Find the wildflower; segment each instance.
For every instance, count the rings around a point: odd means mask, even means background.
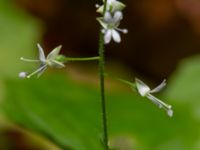
[[[172,117],[173,115],[173,113],[172,106],[165,103],[159,99],[152,95],[152,93],[156,93],[162,90],[166,85],[166,80],[165,80],[159,85],[155,88],[151,90],[149,86],[148,86],[143,82],[140,80],[136,78],[136,87],[139,93],[142,97],[146,97],[150,100],[156,105],[160,108],[162,108],[167,111],[168,116]]]
[[[116,0],[107,0],[106,11],[108,11],[112,13],[114,13],[116,11],[121,11],[125,8],[125,4],[123,4],[123,3]],[[97,3],[96,7],[98,8],[97,11],[99,13],[103,14],[104,7],[105,3],[105,0],[103,0],[104,4],[101,6],[100,7]]]
[[[62,46],[59,46],[53,49],[47,56],[46,58],[44,52],[44,51],[42,47],[38,44],[37,45],[39,52],[39,59],[37,60],[28,59],[21,57],[20,59],[27,62],[36,62],[40,63],[39,68],[34,71],[33,73],[29,74],[25,72],[21,72],[19,73],[19,77],[24,78],[29,78],[34,75],[37,74],[37,77],[40,77],[45,70],[46,70],[48,66],[50,67],[59,68],[63,68],[65,65],[61,62],[57,61],[57,57],[61,56],[59,54],[59,53],[61,49]]]
[[[112,37],[115,42],[120,43],[121,42],[121,38],[119,33],[118,31],[122,32],[126,34],[129,31],[126,29],[121,29],[117,27],[120,25],[120,22],[123,18],[122,12],[120,11],[116,11],[113,16],[112,16],[110,12],[106,12],[104,16],[105,17],[98,18],[97,20],[99,21],[103,28],[102,31],[104,34],[104,40],[105,44],[106,44],[110,43]]]

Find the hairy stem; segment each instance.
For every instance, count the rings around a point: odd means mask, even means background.
[[[103,128],[103,139],[105,150],[108,150],[108,140],[107,123],[107,112],[106,108],[105,91],[105,81],[104,77],[105,67],[104,48],[104,42],[103,35],[100,31],[99,49],[99,57],[100,55],[99,64],[99,73],[100,83],[101,99],[102,118]]]
[[[103,137],[104,149],[107,150],[109,149],[108,142],[108,134],[107,117],[106,101],[105,98],[105,81],[104,77],[105,71],[105,65],[104,48],[104,35],[101,30],[100,28],[99,41],[99,71],[100,84],[101,100],[101,107],[102,117],[103,133]],[[104,3],[104,8],[103,15],[105,14],[107,5],[107,0],[105,0]]]

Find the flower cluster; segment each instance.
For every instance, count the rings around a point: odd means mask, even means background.
[[[135,80],[136,86],[136,88],[138,92],[142,97],[146,97],[147,98],[160,108],[162,108],[167,111],[168,116],[172,117],[173,115],[173,113],[172,106],[165,103],[151,94],[156,93],[162,90],[166,85],[166,80],[165,80],[159,85],[155,88],[154,89],[150,89],[150,87],[140,80],[136,78]]]
[[[42,47],[41,48],[40,44],[37,44],[39,53],[39,59],[37,60],[28,59],[21,57],[20,59],[27,62],[34,62],[39,63],[39,67],[33,72],[32,73],[22,72],[19,73],[19,77],[24,78],[30,78],[32,76],[37,74],[37,77],[40,77],[45,70],[46,70],[49,65],[49,67],[58,68],[62,68],[66,66],[61,62],[56,59],[60,56],[59,53],[60,51],[62,46],[59,46],[53,49],[47,56],[46,58],[44,52],[44,51]]]
[[[123,14],[122,11],[125,7],[126,6],[122,3],[116,0],[103,0],[104,4],[101,6],[97,5],[97,12],[104,16],[100,17],[97,18],[97,19],[101,25],[103,27],[102,32],[104,35],[104,43],[106,44],[110,43],[110,42],[112,38],[115,42],[119,43],[121,42],[121,38],[119,32],[126,33],[124,34],[128,33],[128,30],[126,29],[120,29],[119,27],[120,23],[123,18]]]

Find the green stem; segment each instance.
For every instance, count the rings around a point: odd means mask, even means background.
[[[118,78],[113,78],[121,82],[131,86],[132,87],[136,87],[135,83],[122,79]]]
[[[99,56],[93,57],[87,57],[83,58],[85,57],[81,58],[76,58],[70,57],[66,57],[62,55],[60,55],[55,59],[58,61],[63,63],[71,61],[85,61],[98,60],[100,59]]]
[[[136,84],[135,83],[121,78],[111,75],[110,75],[106,73],[105,72],[104,76],[107,76],[111,78],[112,79],[118,80],[119,81],[130,86],[132,87],[130,88],[136,89]]]
[[[99,59],[98,55],[97,57],[92,57],[80,58],[76,58],[66,57],[65,60],[68,61],[86,61],[95,60],[99,60]]]
[[[104,47],[104,35],[101,30],[100,28],[99,43],[99,57],[100,55],[99,62],[99,72],[100,84],[101,100],[101,105],[102,117],[103,133],[103,137],[104,149],[107,150],[109,149],[108,142],[108,134],[107,117],[106,101],[105,96],[105,81],[104,77],[105,71],[105,64]],[[103,17],[106,11],[107,0],[104,1],[104,4]]]
[[[100,32],[99,47],[99,57],[100,55],[99,64],[99,73],[100,83],[101,99],[102,118],[103,128],[103,141],[105,150],[108,150],[108,139],[107,122],[107,112],[106,108],[105,91],[105,81],[104,77],[105,67],[104,48],[104,40],[102,32]]]

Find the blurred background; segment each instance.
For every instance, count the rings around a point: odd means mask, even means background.
[[[99,25],[96,19],[97,15],[95,4],[101,4],[101,1],[48,0],[44,1],[36,0],[0,0],[0,108],[0,150],[55,150],[59,149],[74,150],[82,150],[101,149],[101,136],[98,82],[98,70],[96,62],[89,62],[68,64],[65,70],[55,70],[50,69],[38,80],[18,80],[18,72],[25,70],[32,70],[37,66],[19,61],[19,57],[37,58],[37,50],[36,43],[41,43],[46,54],[58,45],[63,44],[61,53],[71,57],[86,57],[98,55],[98,39]],[[110,78],[107,79],[107,87],[110,145],[121,150],[200,150],[200,144],[200,61],[200,1],[196,0],[124,0],[123,2],[127,5],[121,27],[129,30],[128,35],[122,35],[122,41],[119,45],[113,42],[106,47],[106,70],[117,76],[132,80],[137,76],[142,79],[153,87],[160,83],[166,77],[169,82],[167,89],[160,96],[174,107],[175,114],[174,118],[168,118],[164,112],[158,109],[145,99],[141,98],[128,87]]]

